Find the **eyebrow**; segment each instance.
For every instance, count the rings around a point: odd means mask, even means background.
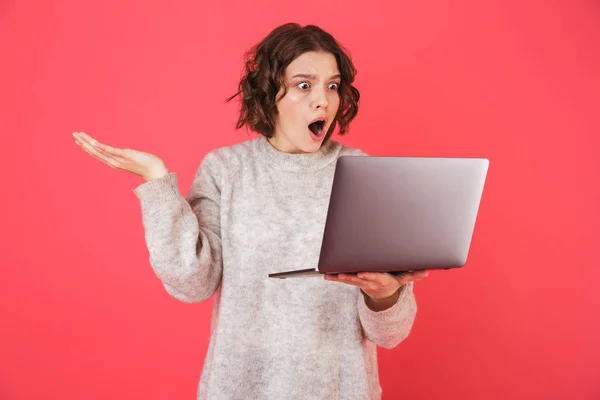
[[[297,74],[293,76],[289,79],[300,78],[310,79],[314,80],[318,78],[317,77],[316,75],[308,74]],[[330,77],[330,79],[336,79],[341,78],[341,75],[339,73]]]

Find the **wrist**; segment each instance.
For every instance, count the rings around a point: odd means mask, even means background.
[[[401,287],[390,295],[382,297],[373,297],[361,290],[365,300],[365,304],[373,311],[383,311],[392,307],[398,301],[402,287]]]
[[[153,180],[160,179],[168,175],[169,171],[165,168],[159,168],[158,170],[152,171],[147,175],[143,177],[144,180],[149,181]]]
[[[374,302],[383,302],[389,300],[393,298],[397,298],[402,288],[402,285],[401,287],[395,290],[394,292],[377,296],[372,296],[364,292],[362,292]]]

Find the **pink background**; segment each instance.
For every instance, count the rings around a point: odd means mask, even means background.
[[[88,156],[75,145],[70,132],[84,131],[113,146],[134,148],[158,154],[178,176],[184,193],[202,157],[211,149],[253,137],[234,129],[238,103],[226,104],[224,99],[235,92],[245,50],[282,22],[316,23],[335,35],[349,49],[359,71],[357,85],[362,94],[360,113],[344,142],[376,155],[481,156],[490,158],[491,165],[468,264],[463,270],[436,272],[416,287],[420,311],[411,336],[396,349],[379,351],[384,399],[600,399],[600,299],[599,212],[600,190],[600,6],[595,1],[409,1],[369,2],[315,1],[173,2],[161,1],[47,2],[9,1],[0,3],[0,160],[3,173],[0,240],[3,289],[0,293],[0,399],[193,399],[208,342],[210,303],[186,305],[168,296],[150,268],[144,242],[139,204],[132,191],[140,179],[111,169]]]

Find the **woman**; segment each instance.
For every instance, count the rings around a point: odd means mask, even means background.
[[[317,264],[336,159],[342,155],[367,156],[361,151],[330,140],[336,126],[343,135],[358,112],[359,91],[352,86],[356,72],[351,60],[332,36],[317,27],[286,24],[277,28],[247,54],[246,71],[235,96],[241,95],[242,105],[237,127],[246,126],[259,134],[257,138],[209,152],[201,162],[186,199],[180,194],[176,176],[154,155],[130,149],[116,149],[101,143],[83,133],[74,133],[77,144],[94,157],[115,168],[136,174],[146,180],[134,190],[141,204],[146,241],[152,267],[168,293],[184,302],[202,302],[214,296],[211,337],[198,392],[198,399],[377,399],[382,396],[378,376],[376,346],[393,348],[409,334],[417,311],[413,291],[414,281],[428,276],[426,271],[399,276],[383,273],[367,273],[350,276],[280,280],[267,278],[269,273],[311,267]]]

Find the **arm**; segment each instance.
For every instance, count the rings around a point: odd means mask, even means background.
[[[220,228],[220,177],[218,168],[214,167],[213,154],[209,153],[202,162],[195,176],[187,198],[182,197],[179,190],[176,174],[170,173],[158,179],[151,180],[137,187],[134,192],[140,201],[145,238],[149,253],[151,266],[169,294],[182,301],[191,303],[205,301],[212,296],[220,284],[222,275],[222,266]]]
[[[360,288],[357,301],[358,315],[361,323],[364,336],[371,341],[384,348],[393,348],[406,338],[410,332],[415,319],[417,308],[415,297],[413,292],[414,286],[414,281],[422,279],[428,276],[428,271],[421,271],[407,272],[397,276],[392,274],[372,272],[353,274],[326,275],[324,279],[352,285]]]
[[[365,337],[379,346],[386,348],[392,348],[396,346],[407,337],[411,330],[415,319],[417,308],[415,297],[413,291],[414,282],[410,282],[399,289],[397,301],[390,307],[382,311],[375,311],[368,306],[369,301],[362,290],[359,292],[358,301],[358,312]]]

